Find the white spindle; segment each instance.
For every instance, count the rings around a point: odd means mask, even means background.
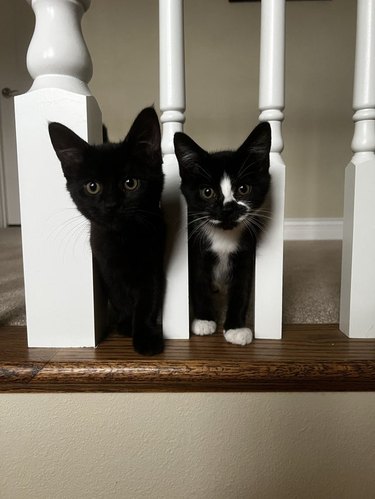
[[[268,338],[277,339],[281,338],[282,316],[283,243],[284,202],[285,182],[285,165],[281,156],[283,148],[283,141],[281,131],[281,123],[284,117],[284,63],[285,41],[285,0],[261,0],[261,41],[260,64],[260,91],[259,96],[260,120],[270,122],[272,130],[272,144],[270,157],[271,189],[269,200],[269,207],[272,218],[257,248],[255,275],[255,286],[254,333],[256,338]]]
[[[182,130],[185,119],[184,33],[183,14],[183,0],[159,0],[160,68],[160,98],[161,120],[163,129],[162,146],[165,177],[165,186],[163,196],[163,206],[167,221],[168,228],[167,271],[167,285],[163,319],[163,327],[165,338],[189,338],[188,265],[186,205],[179,191],[180,180],[177,161],[174,153],[173,137],[175,133]]]
[[[94,275],[89,240],[88,225],[76,209],[67,192],[60,164],[51,145],[48,133],[48,122],[55,121],[64,123],[89,142],[101,142],[101,112],[87,85],[92,73],[91,59],[81,33],[80,21],[91,0],[27,0],[35,12],[36,23],[27,58],[28,69],[35,82],[28,93],[15,98],[15,109],[20,191],[21,215],[28,339],[29,347],[94,346],[101,328],[100,305],[94,308],[94,301],[99,301],[99,288],[93,285]],[[87,231],[82,235],[84,224]]]
[[[345,178],[344,225],[340,314],[340,328],[347,336],[355,338],[375,338],[375,154],[375,0],[357,0],[357,32],[353,107],[355,112],[353,118],[355,125],[352,149],[354,154],[352,160],[346,168]]]

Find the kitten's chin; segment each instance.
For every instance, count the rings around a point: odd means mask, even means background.
[[[235,220],[222,220],[212,219],[211,218],[210,223],[213,227],[227,231],[228,230],[232,230],[238,228],[243,225],[243,223],[246,217],[245,216],[241,216]]]
[[[239,225],[239,223],[237,222],[221,222],[217,225],[216,225],[217,227],[222,229],[223,230],[232,230],[238,227]]]

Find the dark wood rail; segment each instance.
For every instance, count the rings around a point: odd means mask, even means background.
[[[246,347],[230,345],[218,334],[208,337],[193,337],[190,341],[180,340],[168,340],[163,354],[150,358],[138,356],[132,349],[130,339],[113,335],[104,340],[97,349],[87,348],[71,349],[59,348],[55,349],[27,348],[25,327],[0,327],[0,392],[74,392],[185,391],[364,391],[375,390],[375,340],[350,340],[340,333],[337,326],[286,326],[282,340],[258,340]]]

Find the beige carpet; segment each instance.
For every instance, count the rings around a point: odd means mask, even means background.
[[[25,308],[23,282],[22,259],[20,228],[9,228],[7,229],[0,229],[0,326],[7,325],[23,325],[26,323],[25,316]]]
[[[338,322],[341,261],[341,241],[286,241],[285,246],[284,290],[283,323],[288,324],[297,323],[316,323],[325,324]],[[9,325],[22,325],[26,323],[25,316],[20,229],[16,228],[0,229],[0,326]]]

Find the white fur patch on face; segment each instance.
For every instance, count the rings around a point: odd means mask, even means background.
[[[192,323],[191,329],[193,333],[193,334],[202,336],[205,335],[209,335],[215,333],[216,329],[216,323],[213,321],[211,321],[195,319]]]
[[[224,174],[222,179],[220,183],[221,190],[224,197],[223,205],[230,202],[235,201],[233,194],[232,186],[231,181],[228,175]]]
[[[251,329],[247,328],[238,328],[236,329],[231,329],[227,331],[224,332],[224,336],[227,342],[243,346],[252,342],[253,336]]]

